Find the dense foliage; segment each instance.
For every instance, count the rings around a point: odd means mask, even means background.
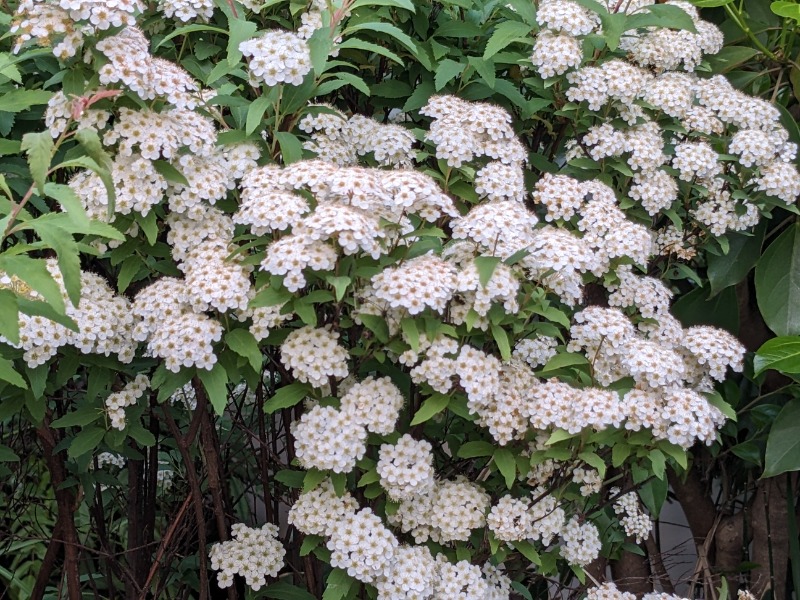
[[[652,526],[672,489],[684,506],[701,555],[686,593],[729,594],[741,583],[783,595],[789,560],[800,570],[800,549],[765,519],[769,565],[760,563],[759,515],[753,519],[753,578],[746,582],[746,537],[735,538],[729,558],[717,533],[773,502],[793,511],[797,469],[795,385],[763,375],[769,369],[798,374],[798,321],[797,134],[779,78],[769,103],[755,84],[719,74],[751,61],[689,2],[558,0],[471,1],[347,0],[342,3],[208,0],[21,0],[4,17],[0,94],[2,252],[0,256],[0,457],[8,509],[2,521],[0,576],[10,597],[192,597],[493,599],[571,594],[593,598],[674,597]],[[746,334],[748,276],[755,263],[757,305],[774,338],[751,360],[744,355],[767,338]],[[780,59],[749,26],[745,5],[699,0],[724,12],[769,60]],[[723,492],[715,506],[693,482],[698,469]],[[643,554],[651,561],[644,573],[629,564]],[[737,471],[714,472],[733,456]]]

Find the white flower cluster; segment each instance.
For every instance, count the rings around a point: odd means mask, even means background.
[[[179,108],[193,109],[199,102],[199,86],[186,71],[174,63],[151,56],[149,49],[149,41],[138,28],[132,26],[124,29],[118,34],[100,40],[95,46],[109,61],[99,69],[100,83],[104,85],[120,83],[138,95],[144,100],[163,98],[169,103]]]
[[[569,520],[561,531],[562,544],[560,548],[560,552],[570,565],[584,566],[596,559],[601,549],[601,543],[598,529],[593,523],[586,521],[582,523],[578,517],[574,517]]]
[[[175,18],[183,22],[187,22],[196,19],[208,19],[213,16],[214,4],[212,0],[159,0],[158,7],[169,18]]]
[[[66,308],[66,316],[76,323],[77,331],[42,316],[19,312],[19,343],[13,343],[0,335],[0,341],[23,350],[23,359],[31,369],[45,363],[56,354],[62,346],[73,346],[84,354],[116,355],[120,361],[128,363],[133,359],[137,345],[133,335],[134,322],[130,304],[126,298],[115,294],[103,277],[89,272],[80,272],[81,293],[78,305],[74,307],[67,293],[61,273],[55,259],[48,259],[46,265],[48,271],[58,286]],[[19,294],[35,300],[43,300],[42,296],[21,282],[0,271],[0,287],[12,288]]]
[[[126,461],[125,456],[111,452],[102,452],[97,455],[97,468],[103,468],[107,463],[118,468],[124,468]]]
[[[406,500],[425,492],[434,485],[433,457],[431,444],[424,440],[415,440],[410,434],[405,434],[394,444],[381,444],[377,466],[377,471],[382,486],[393,500]]]
[[[591,588],[587,591],[586,600],[636,600],[636,595],[629,592],[623,592],[618,589],[614,583],[610,582],[606,582],[601,585]]]
[[[371,278],[372,292],[377,299],[385,301],[392,308],[404,308],[412,315],[422,312],[426,307],[441,313],[454,293],[458,282],[455,269],[447,262],[431,254],[427,254],[410,260],[397,267],[385,269]]]
[[[212,569],[218,571],[217,581],[220,588],[231,587],[234,575],[239,575],[245,578],[246,585],[256,592],[265,585],[268,577],[276,577],[283,565],[286,551],[278,539],[279,527],[269,522],[258,528],[251,528],[242,523],[236,523],[231,528],[232,539],[212,545],[209,554]]]
[[[347,363],[348,355],[347,350],[338,343],[339,333],[327,328],[314,328],[310,326],[305,326],[291,332],[281,346],[281,362],[292,371],[292,375],[301,382],[309,382],[315,387],[322,387],[327,385],[331,377],[342,379],[347,376],[349,372]]]
[[[362,381],[354,384],[347,389],[341,397],[341,410],[357,423],[372,433],[387,435],[394,431],[401,410],[405,402],[402,392],[388,377],[377,378],[370,376]]]
[[[134,404],[143,396],[150,384],[149,378],[142,374],[138,374],[133,381],[127,383],[123,389],[108,396],[105,401],[106,408],[112,427],[119,430],[125,429],[126,425],[126,419],[125,408]]]
[[[453,481],[437,482],[425,492],[401,502],[396,513],[387,517],[390,523],[399,527],[404,532],[410,532],[418,544],[431,539],[438,543],[463,540],[467,540],[473,530],[486,525],[486,514],[490,505],[490,497],[477,484],[459,478]]]
[[[414,135],[407,128],[394,124],[383,124],[373,119],[360,115],[354,115],[348,119],[344,114],[325,104],[311,107],[325,112],[307,115],[300,121],[298,128],[312,135],[311,139],[303,144],[305,148],[315,153],[319,159],[343,166],[355,165],[358,161],[358,157],[371,154],[380,166],[411,166],[413,155],[412,145],[416,142]]]
[[[135,14],[143,10],[143,3],[139,0],[115,0],[111,2],[104,0],[21,0],[18,4],[10,30],[17,38],[13,52],[18,52],[26,42],[32,41],[41,46],[52,46],[54,56],[63,59],[75,56],[84,41],[85,36],[116,27],[135,25]]]
[[[624,529],[627,536],[634,538],[637,544],[642,543],[650,534],[652,528],[652,524],[650,518],[641,508],[638,498],[634,492],[630,492],[619,497],[616,501],[613,506],[615,513],[620,517],[620,523]],[[619,493],[619,488],[612,488],[609,492],[613,495]]]
[[[316,406],[292,424],[292,431],[295,441],[295,451],[297,459],[307,469],[331,470],[337,473],[349,473],[355,466],[357,461],[363,457],[366,451],[367,430],[348,414],[330,406]]]
[[[627,60],[616,58],[594,65],[582,67],[568,74],[567,98],[575,103],[586,102],[591,111],[605,110],[609,119],[590,128],[581,141],[588,155],[597,162],[610,157],[623,157],[634,174],[628,194],[652,216],[673,206],[678,197],[679,183],[664,167],[670,163],[681,181],[697,184],[693,193],[698,195],[690,215],[714,236],[751,227],[759,221],[758,191],[791,204],[800,194],[800,175],[792,162],[798,148],[788,141],[788,132],[779,124],[779,112],[766,101],[750,97],[735,89],[722,75],[703,79],[691,73],[704,55],[719,52],[723,37],[716,26],[700,19],[696,8],[687,2],[676,0],[665,3],[688,14],[698,33],[662,28],[627,31],[620,47],[628,52]],[[578,15],[585,9],[568,0],[549,0],[537,14],[539,22],[555,29],[541,32],[533,58],[543,77],[559,74],[580,62],[580,53],[564,40],[557,45],[550,39],[584,34],[590,24]],[[752,199],[735,199],[725,184],[733,176],[743,181]],[[664,114],[680,122],[686,133],[662,130],[657,121]],[[576,194],[556,198],[568,217]],[[579,34],[567,33],[567,27],[555,24],[566,14]],[[618,115],[631,126],[626,129],[613,125],[611,119]],[[629,12],[648,10],[639,3],[626,3]],[[537,48],[549,48],[547,61],[537,56]],[[728,135],[727,149],[719,143],[723,133]],[[582,156],[583,150],[575,147],[569,157]],[[565,54],[571,54],[573,62],[566,61]],[[551,217],[560,218],[558,209]]]
[[[450,167],[458,167],[476,157],[487,156],[509,165],[525,163],[528,154],[511,127],[511,116],[502,108],[491,104],[468,102],[453,96],[433,96],[419,112],[433,119],[425,139],[435,145],[437,158],[445,160]]]
[[[195,366],[202,369],[211,369],[217,361],[212,345],[222,338],[222,325],[216,320],[203,313],[196,312],[191,308],[189,291],[184,280],[170,277],[163,277],[140,291],[134,300],[132,312],[138,320],[133,331],[134,339],[147,342],[147,350],[150,355],[164,359],[166,368],[177,373],[181,368]]]
[[[302,493],[290,510],[288,520],[306,535],[325,535],[327,548],[331,551],[331,565],[346,570],[351,577],[376,586],[379,600],[508,600],[511,591],[510,580],[497,568],[487,564],[483,569],[464,560],[452,565],[443,555],[433,556],[426,546],[401,545],[391,532],[369,508],[359,509],[357,503],[347,491],[339,498],[330,480],[325,480],[315,489]],[[475,501],[470,492],[467,499],[458,499],[458,493],[477,489],[473,484],[456,484],[452,491],[456,493],[446,499],[462,504],[462,509]],[[407,511],[414,506],[414,501],[402,501],[399,511]],[[481,519],[488,505],[488,496],[481,504]],[[396,523],[398,519],[389,516],[390,523]]]
[[[257,86],[262,82],[269,86],[275,86],[284,83],[297,86],[301,84],[305,75],[309,73],[312,67],[310,49],[307,42],[302,36],[292,32],[279,30],[270,30],[263,33],[256,38],[245,41],[239,44],[239,49],[249,60],[249,69],[248,74],[252,85]]]
[[[515,346],[513,355],[518,358],[525,361],[532,369],[546,364],[552,358],[557,355],[557,350],[558,342],[555,338],[547,336],[536,336],[532,338],[520,339]]]
[[[594,469],[587,469],[579,467],[575,469],[572,474],[572,481],[580,485],[580,492],[582,496],[587,497],[595,493],[599,492],[602,486],[603,480],[598,471]]]

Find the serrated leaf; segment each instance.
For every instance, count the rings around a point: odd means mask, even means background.
[[[511,542],[511,545],[533,564],[540,565],[541,563],[541,559],[538,553],[530,542],[524,541]]]
[[[28,110],[31,106],[38,105],[47,104],[53,95],[53,93],[45,90],[11,89],[11,90],[0,93],[0,112],[17,113]],[[52,138],[49,132],[44,132],[50,138],[52,143]]]
[[[75,307],[79,304],[81,292],[81,281],[80,260],[78,247],[71,235],[62,228],[47,222],[41,222],[37,221],[28,222],[40,237],[42,241],[55,251],[57,256],[57,263],[63,279],[64,286],[70,300]]]
[[[531,32],[531,25],[515,21],[504,21],[496,26],[486,45],[483,56],[483,60],[487,60],[516,41],[527,39]]]
[[[28,387],[23,377],[13,368],[13,364],[10,360],[0,357],[0,379],[22,389],[27,389]]]
[[[264,589],[262,593],[263,597],[278,600],[316,600],[310,593],[303,589],[285,582],[276,582]],[[314,537],[316,536],[307,536],[306,540]],[[305,546],[305,539],[302,546]]]
[[[414,416],[410,424],[412,426],[426,422],[434,416],[444,410],[448,405],[450,400],[450,396],[445,394],[435,393],[424,401]]]
[[[63,315],[65,310],[65,304],[58,285],[48,271],[44,259],[36,259],[20,255],[16,256],[0,255],[0,269],[11,275],[15,275],[41,294],[46,302],[56,311]],[[22,299],[20,299],[20,307],[23,307]]]
[[[235,329],[226,334],[225,338],[225,342],[235,353],[248,359],[249,363],[256,372],[260,373],[263,361],[263,357],[257,341],[251,332],[245,329]]]
[[[220,363],[216,363],[210,370],[204,369],[198,369],[197,373],[208,395],[209,400],[214,408],[217,415],[221,415],[224,411],[228,400],[228,392],[227,385],[228,377],[224,368]]]
[[[77,228],[83,229],[89,227],[90,221],[80,199],[74,191],[69,186],[50,182],[46,182],[44,189],[44,193],[49,197],[53,198],[58,201],[64,211],[70,218]]]
[[[353,37],[345,40],[336,46],[340,49],[356,49],[375,53],[390,59],[402,66],[404,64],[401,58],[395,53],[377,44]],[[340,78],[344,73],[339,73]]]
[[[270,414],[280,409],[287,408],[294,406],[304,399],[311,392],[311,387],[307,384],[296,382],[291,384],[284,386],[277,390],[275,394],[266,401],[264,407],[264,412]]]
[[[511,346],[508,334],[501,326],[493,324],[492,323],[491,328],[492,335],[497,345],[503,360],[506,361],[510,360],[511,356]]]
[[[54,149],[54,143],[49,131],[35,133],[26,133],[22,138],[20,149],[26,153],[32,179],[35,182],[38,193],[44,195],[44,188]]]
[[[450,59],[444,59],[438,66],[436,70],[434,81],[436,91],[439,91],[453,79],[463,73],[467,65],[464,63],[457,62]]]
[[[94,450],[98,447],[106,432],[105,429],[97,427],[89,427],[79,432],[72,441],[68,450],[68,454],[70,458],[77,458]]]

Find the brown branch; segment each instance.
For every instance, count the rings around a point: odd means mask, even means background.
[[[178,526],[181,522],[187,509],[193,498],[191,491],[180,507],[176,516],[170,525],[165,535],[162,539],[155,556],[142,590],[139,596],[139,600],[145,600],[147,595],[147,591],[158,569],[160,562],[176,531]]]

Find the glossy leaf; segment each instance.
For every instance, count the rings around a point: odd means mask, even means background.
[[[794,224],[777,238],[766,250],[756,266],[755,277],[756,292],[758,305],[764,320],[771,330],[780,336],[800,335],[800,224]]]
[[[774,422],[770,431],[767,443],[763,477],[773,477],[789,471],[795,471],[800,470],[800,399],[793,399],[786,404],[780,412]]]

